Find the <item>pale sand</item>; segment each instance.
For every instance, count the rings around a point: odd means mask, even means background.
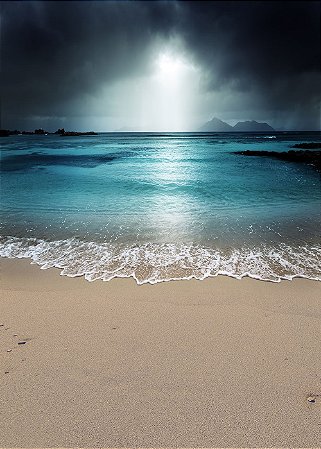
[[[245,447],[320,447],[321,437],[321,353],[321,283],[302,279],[275,284],[245,279],[240,281],[223,277],[199,281],[184,281],[138,286],[130,279],[90,283],[81,278],[72,279],[60,276],[58,270],[41,270],[27,261],[2,259],[2,297],[0,301],[0,331],[1,367],[0,446],[5,447],[161,447]],[[317,402],[309,404],[307,397],[314,394]],[[27,344],[17,345],[20,339],[27,339]]]

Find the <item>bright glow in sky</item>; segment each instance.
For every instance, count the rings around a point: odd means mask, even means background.
[[[106,86],[100,97],[100,110],[113,111],[113,120],[106,118],[105,125],[100,125],[105,129],[113,130],[162,131],[185,131],[198,128],[195,124],[195,107],[199,97],[199,87],[200,71],[182,55],[171,50],[161,51],[154,54],[151,63],[144,76],[140,76],[120,79],[112,85]],[[97,105],[96,100],[93,106],[97,112]]]
[[[188,66],[183,61],[176,56],[173,56],[169,54],[163,53],[159,55],[157,61],[157,65],[159,68],[159,72],[160,76],[169,82],[172,81],[178,80],[180,76],[184,70]]]
[[[193,97],[197,95],[197,89],[199,80],[199,76],[194,66],[178,54],[171,52],[162,52],[156,57],[156,61],[154,65],[154,72],[146,83],[142,99],[144,106],[141,112],[141,125],[151,130],[174,131],[180,130],[183,131],[189,129],[190,125],[189,121],[192,114],[193,104]]]

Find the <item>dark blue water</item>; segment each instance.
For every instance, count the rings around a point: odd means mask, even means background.
[[[10,257],[29,257],[44,267],[58,266],[69,276],[84,275],[90,280],[98,278],[110,279],[116,276],[134,276],[138,282],[154,282],[176,278],[205,277],[223,273],[238,277],[245,275],[271,280],[301,276],[320,279],[320,219],[321,187],[319,173],[309,165],[287,162],[270,158],[248,157],[233,154],[234,151],[251,150],[288,151],[292,144],[320,140],[320,136],[314,133],[241,134],[139,133],[110,133],[93,136],[74,137],[48,136],[13,136],[2,139],[1,176],[2,235],[0,255]]]

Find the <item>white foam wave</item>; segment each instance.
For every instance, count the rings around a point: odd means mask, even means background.
[[[290,280],[296,277],[303,277],[316,280],[321,280],[321,246],[302,246],[295,248],[282,244],[275,247],[262,246],[253,248],[242,248],[223,251],[218,249],[202,247],[198,245],[170,244],[160,244],[152,243],[126,246],[107,243],[84,242],[74,238],[66,240],[50,241],[29,238],[3,237],[0,241],[0,256],[10,258],[29,258],[43,269],[58,268],[62,270],[60,274],[71,277],[84,276],[89,282],[98,279],[108,281],[116,277],[133,277],[138,284],[151,283],[156,283],[164,281],[195,278],[200,280],[217,275],[227,275],[240,279],[246,276],[267,281],[278,282],[282,279]]]

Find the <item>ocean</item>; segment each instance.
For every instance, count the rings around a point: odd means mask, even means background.
[[[246,157],[232,152],[250,150],[288,151],[295,143],[320,141],[320,133],[287,133],[270,134],[232,133],[102,133],[92,136],[63,137],[56,135],[18,135],[1,138],[1,225],[0,257],[27,258],[44,268],[58,267],[65,276],[83,276],[90,281],[97,279],[108,280],[117,277],[134,277],[138,284],[191,278],[202,279],[220,274],[241,278],[245,276],[274,282],[299,277],[321,280],[321,244],[320,240],[321,188],[320,174],[312,166],[265,157]]]

